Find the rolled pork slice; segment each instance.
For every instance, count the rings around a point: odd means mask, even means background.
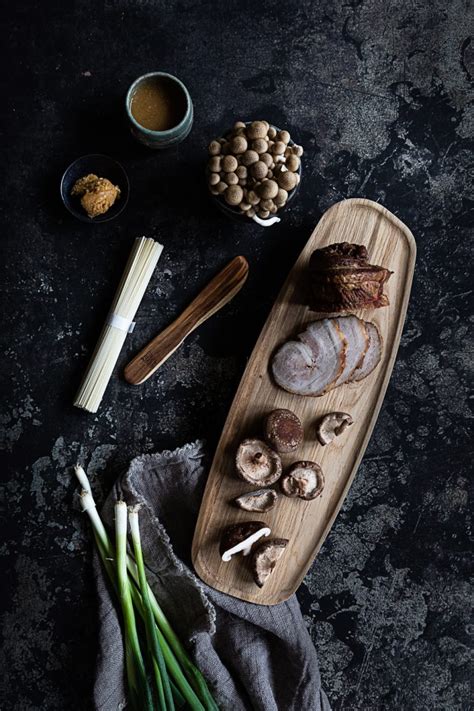
[[[362,365],[369,343],[369,338],[365,322],[352,314],[344,317],[338,317],[336,320],[347,341],[347,348],[344,368],[342,372],[334,383],[332,387],[336,387],[348,381],[358,367]]]
[[[309,323],[304,332],[298,335],[298,341],[288,341],[281,346],[272,358],[271,367],[274,379],[279,386],[291,393],[312,396],[319,396],[325,393],[339,376],[344,367],[347,342],[340,328],[334,319],[323,319]]]
[[[370,322],[365,322],[366,329],[369,337],[368,347],[360,366],[356,368],[350,377],[348,382],[357,382],[365,378],[374,370],[381,360],[383,344],[383,340],[376,325]]]

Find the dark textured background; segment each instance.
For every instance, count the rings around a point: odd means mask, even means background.
[[[469,618],[467,492],[470,458],[467,377],[473,353],[468,299],[471,293],[469,235],[472,188],[472,105],[468,101],[474,67],[473,10],[464,0],[401,1],[171,2],[148,0],[108,0],[104,2],[33,2],[10,4],[2,29],[5,82],[1,109],[5,150],[2,166],[3,330],[2,405],[2,592],[7,595],[2,617],[0,708],[13,711],[88,709],[95,654],[95,597],[91,578],[89,530],[77,511],[70,465],[82,459],[101,497],[131,456],[205,437],[211,454],[246,360],[285,275],[324,210],[343,197],[364,196],[381,202],[410,226],[418,242],[418,261],[410,308],[398,360],[374,435],[342,513],[298,594],[320,657],[323,681],[335,709],[469,709],[469,652],[474,626]],[[121,358],[120,365],[173,317],[229,258],[242,252],[251,264],[249,283],[233,303],[206,325],[142,388],[133,389],[114,377],[97,417],[74,409],[71,403],[134,238],[144,234],[165,243],[165,251]],[[302,191],[280,225],[268,231],[228,222],[208,204],[201,176],[206,144],[219,132],[241,118],[266,118],[285,128],[305,147]],[[123,121],[123,97],[132,79],[155,68],[176,73],[189,87],[195,106],[194,132],[180,147],[158,155],[132,143]],[[98,150],[122,160],[133,186],[128,208],[115,223],[92,226],[72,221],[58,200],[60,173],[76,156]]]

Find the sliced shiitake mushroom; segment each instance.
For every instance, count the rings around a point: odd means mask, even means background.
[[[281,480],[281,488],[284,494],[289,497],[297,497],[307,500],[311,500],[320,495],[324,487],[324,477],[321,468],[317,463],[309,461],[300,461],[293,464]]]
[[[276,538],[259,544],[252,554],[252,570],[255,583],[261,588],[272,573],[278,561],[283,554],[288,543],[288,539],[282,539]]]
[[[262,441],[254,438],[246,439],[239,445],[236,456],[236,468],[238,476],[242,479],[252,484],[259,484],[265,486],[272,484],[280,478],[282,471],[282,464],[279,455],[275,452]]]
[[[303,428],[301,422],[295,413],[287,409],[275,409],[266,418],[264,426],[265,439],[270,446],[278,452],[283,453],[287,453],[295,450],[301,443],[303,439]]]
[[[257,521],[250,521],[229,525],[223,532],[220,543],[220,553],[223,561],[228,563],[235,554],[241,553],[245,556],[249,555],[254,543],[264,536],[269,536],[271,531],[264,523]]]
[[[318,423],[316,432],[319,442],[324,446],[330,443],[338,436],[343,433],[346,428],[353,424],[353,420],[350,414],[342,412],[333,412],[324,416]]]
[[[267,488],[253,491],[242,495],[234,499],[234,504],[238,507],[246,511],[268,512],[274,507],[279,494],[273,489],[265,489]]]

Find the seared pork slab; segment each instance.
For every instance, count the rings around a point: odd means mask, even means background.
[[[272,360],[272,368],[273,376],[278,385],[287,391],[297,394],[316,396],[324,394],[337,379],[344,368],[347,342],[336,320],[332,319],[323,319],[309,324],[304,332],[297,336],[298,340],[288,341],[279,348]]]
[[[297,340],[289,340],[278,349],[271,360],[271,369],[274,379],[279,386],[291,393],[309,396],[321,396],[329,390],[346,382],[361,380],[375,368],[381,358],[382,341],[377,327],[373,324],[362,320],[352,315],[343,317],[329,318],[310,322],[302,333],[297,336]]]
[[[343,370],[333,386],[336,387],[348,381],[357,368],[362,364],[369,344],[369,338],[365,322],[353,315],[343,317],[338,317],[336,320],[347,341],[347,345],[345,365]]]
[[[383,341],[379,331],[376,325],[370,322],[365,322],[369,340],[367,350],[361,363],[352,374],[349,379],[350,382],[356,382],[361,380],[368,376],[377,366],[381,359],[382,353]]]
[[[384,292],[384,286],[393,272],[381,266],[369,264],[366,246],[344,242],[329,245],[323,248],[315,250],[310,257],[308,270],[311,289],[311,299],[310,306],[312,310],[324,313],[340,313],[359,308],[376,308],[389,305],[388,297]]]

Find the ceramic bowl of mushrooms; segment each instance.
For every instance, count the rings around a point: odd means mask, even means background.
[[[294,143],[288,130],[282,130],[262,119],[249,122],[237,121],[231,130],[222,137],[214,139],[208,146],[207,178],[209,191],[220,208],[230,216],[253,221],[264,227],[270,226],[280,221],[279,213],[287,205],[297,192],[301,179],[301,158],[304,148]]]

